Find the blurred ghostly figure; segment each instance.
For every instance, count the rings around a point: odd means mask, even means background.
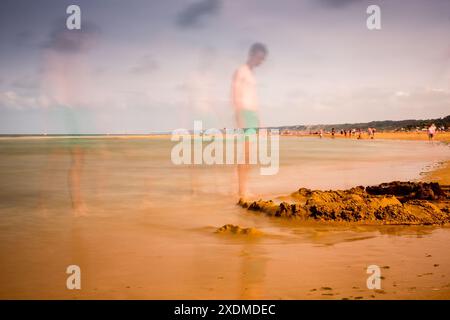
[[[249,52],[247,62],[238,68],[233,77],[232,84],[232,99],[237,127],[241,129],[245,129],[246,135],[256,134],[256,130],[260,125],[258,110],[258,104],[255,77],[254,79],[253,69],[261,64],[265,59],[267,55],[267,50],[266,46],[260,43],[256,43],[251,46]],[[238,164],[239,196],[245,198],[247,191],[248,169],[248,163],[250,143],[247,139],[245,142],[245,164]]]
[[[181,122],[184,128],[192,129],[195,121],[201,121],[203,131],[212,128],[222,128],[224,125],[223,121],[224,117],[220,102],[217,98],[215,75],[212,70],[215,60],[215,51],[208,47],[201,50],[199,56],[198,65],[189,75],[183,85],[186,95],[186,102],[183,110]],[[208,167],[208,176],[199,174],[197,166],[192,164],[189,169],[189,178],[191,185],[190,195],[196,194],[200,191],[203,193],[208,192],[218,193],[220,188],[217,181],[214,177],[220,169],[215,166]],[[202,183],[199,180],[207,177],[208,189],[200,190]]]
[[[69,134],[81,134],[81,124],[79,120],[80,108],[87,107],[86,98],[90,96],[89,91],[89,68],[85,61],[87,51],[92,47],[96,39],[97,29],[88,24],[83,25],[82,30],[67,30],[61,22],[51,34],[44,51],[42,73],[42,100],[50,105],[57,105],[62,111],[64,127]],[[86,206],[82,195],[80,186],[85,152],[83,141],[77,138],[71,138],[69,144],[69,154],[71,158],[70,167],[68,174],[68,185],[71,198],[72,209],[75,216],[81,216],[86,214]]]
[[[205,49],[200,55],[198,67],[189,77],[186,83],[186,86],[188,98],[188,109],[189,115],[185,118],[189,119],[189,127],[192,126],[195,120],[201,120],[204,128],[215,127],[215,118],[217,118],[216,107],[213,101],[213,93],[214,81],[213,76],[210,71],[214,58],[213,52],[209,49]]]
[[[46,43],[43,57],[42,78],[42,88],[45,99],[51,101],[53,105],[57,105],[65,110],[72,110],[86,105],[87,98],[90,96],[89,73],[89,69],[86,60],[87,53],[95,44],[98,32],[96,28],[87,23],[83,25],[82,30],[67,30],[61,22],[50,35],[49,41]],[[79,125],[72,123],[70,119],[66,124],[68,131],[79,130]]]

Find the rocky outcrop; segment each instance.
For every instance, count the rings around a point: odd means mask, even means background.
[[[241,198],[237,204],[251,211],[264,213],[270,216],[309,220],[326,221],[356,222],[372,224],[408,224],[440,225],[450,223],[450,199],[447,187],[442,187],[437,183],[393,182],[365,188],[361,186],[345,190],[336,190],[324,191],[302,188],[288,196],[272,200],[246,201]]]
[[[260,235],[261,233],[260,231],[254,228],[243,228],[239,226],[230,224],[226,224],[216,230],[216,233],[228,234],[245,235]]]

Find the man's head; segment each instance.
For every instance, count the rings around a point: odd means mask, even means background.
[[[255,43],[250,47],[248,61],[248,65],[252,68],[260,65],[264,60],[267,55],[267,49],[265,45],[260,43]]]

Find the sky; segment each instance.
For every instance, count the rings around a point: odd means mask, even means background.
[[[261,126],[271,126],[366,122],[376,120],[426,119],[450,115],[450,1],[446,0],[372,0],[151,0],[69,0],[1,0],[0,5],[0,134],[128,133],[133,134],[167,131],[179,128],[193,128],[193,120],[203,120],[204,127],[234,127],[234,118],[230,98],[232,74],[246,60],[249,47],[255,42],[262,42],[269,48],[265,63],[254,70],[260,103]],[[66,7],[76,3],[81,9],[81,30],[68,30],[66,26]],[[369,30],[366,25],[368,6],[374,4],[381,8],[381,30]]]

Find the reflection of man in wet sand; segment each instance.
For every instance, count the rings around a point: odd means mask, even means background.
[[[246,134],[256,134],[256,130],[260,125],[258,113],[258,105],[255,79],[253,73],[253,69],[261,64],[264,60],[267,54],[267,48],[262,44],[256,43],[251,46],[247,62],[238,68],[233,77],[232,88],[232,99],[238,128],[242,129],[246,129]],[[239,191],[239,196],[245,196],[247,189],[249,141],[245,140],[245,164],[239,164],[238,167]]]
[[[84,162],[85,150],[81,147],[75,146],[71,146],[70,151],[71,159],[71,163],[68,175],[68,179],[69,189],[72,205],[73,212],[75,216],[83,216],[87,214],[86,210],[86,206],[82,195],[81,188],[81,177],[83,169]]]
[[[81,134],[81,122],[79,117],[82,112],[81,107],[89,104],[86,98],[90,96],[89,75],[89,66],[86,62],[87,52],[96,43],[97,30],[88,24],[82,31],[77,31],[62,29],[58,29],[44,53],[42,71],[42,80],[43,96],[49,98],[43,99],[53,101],[61,108],[65,128],[69,134]],[[71,198],[72,212],[74,216],[81,216],[87,214],[85,202],[81,190],[81,182],[86,148],[84,142],[77,138],[72,137],[67,140],[71,162],[67,177],[68,183],[68,190]]]

